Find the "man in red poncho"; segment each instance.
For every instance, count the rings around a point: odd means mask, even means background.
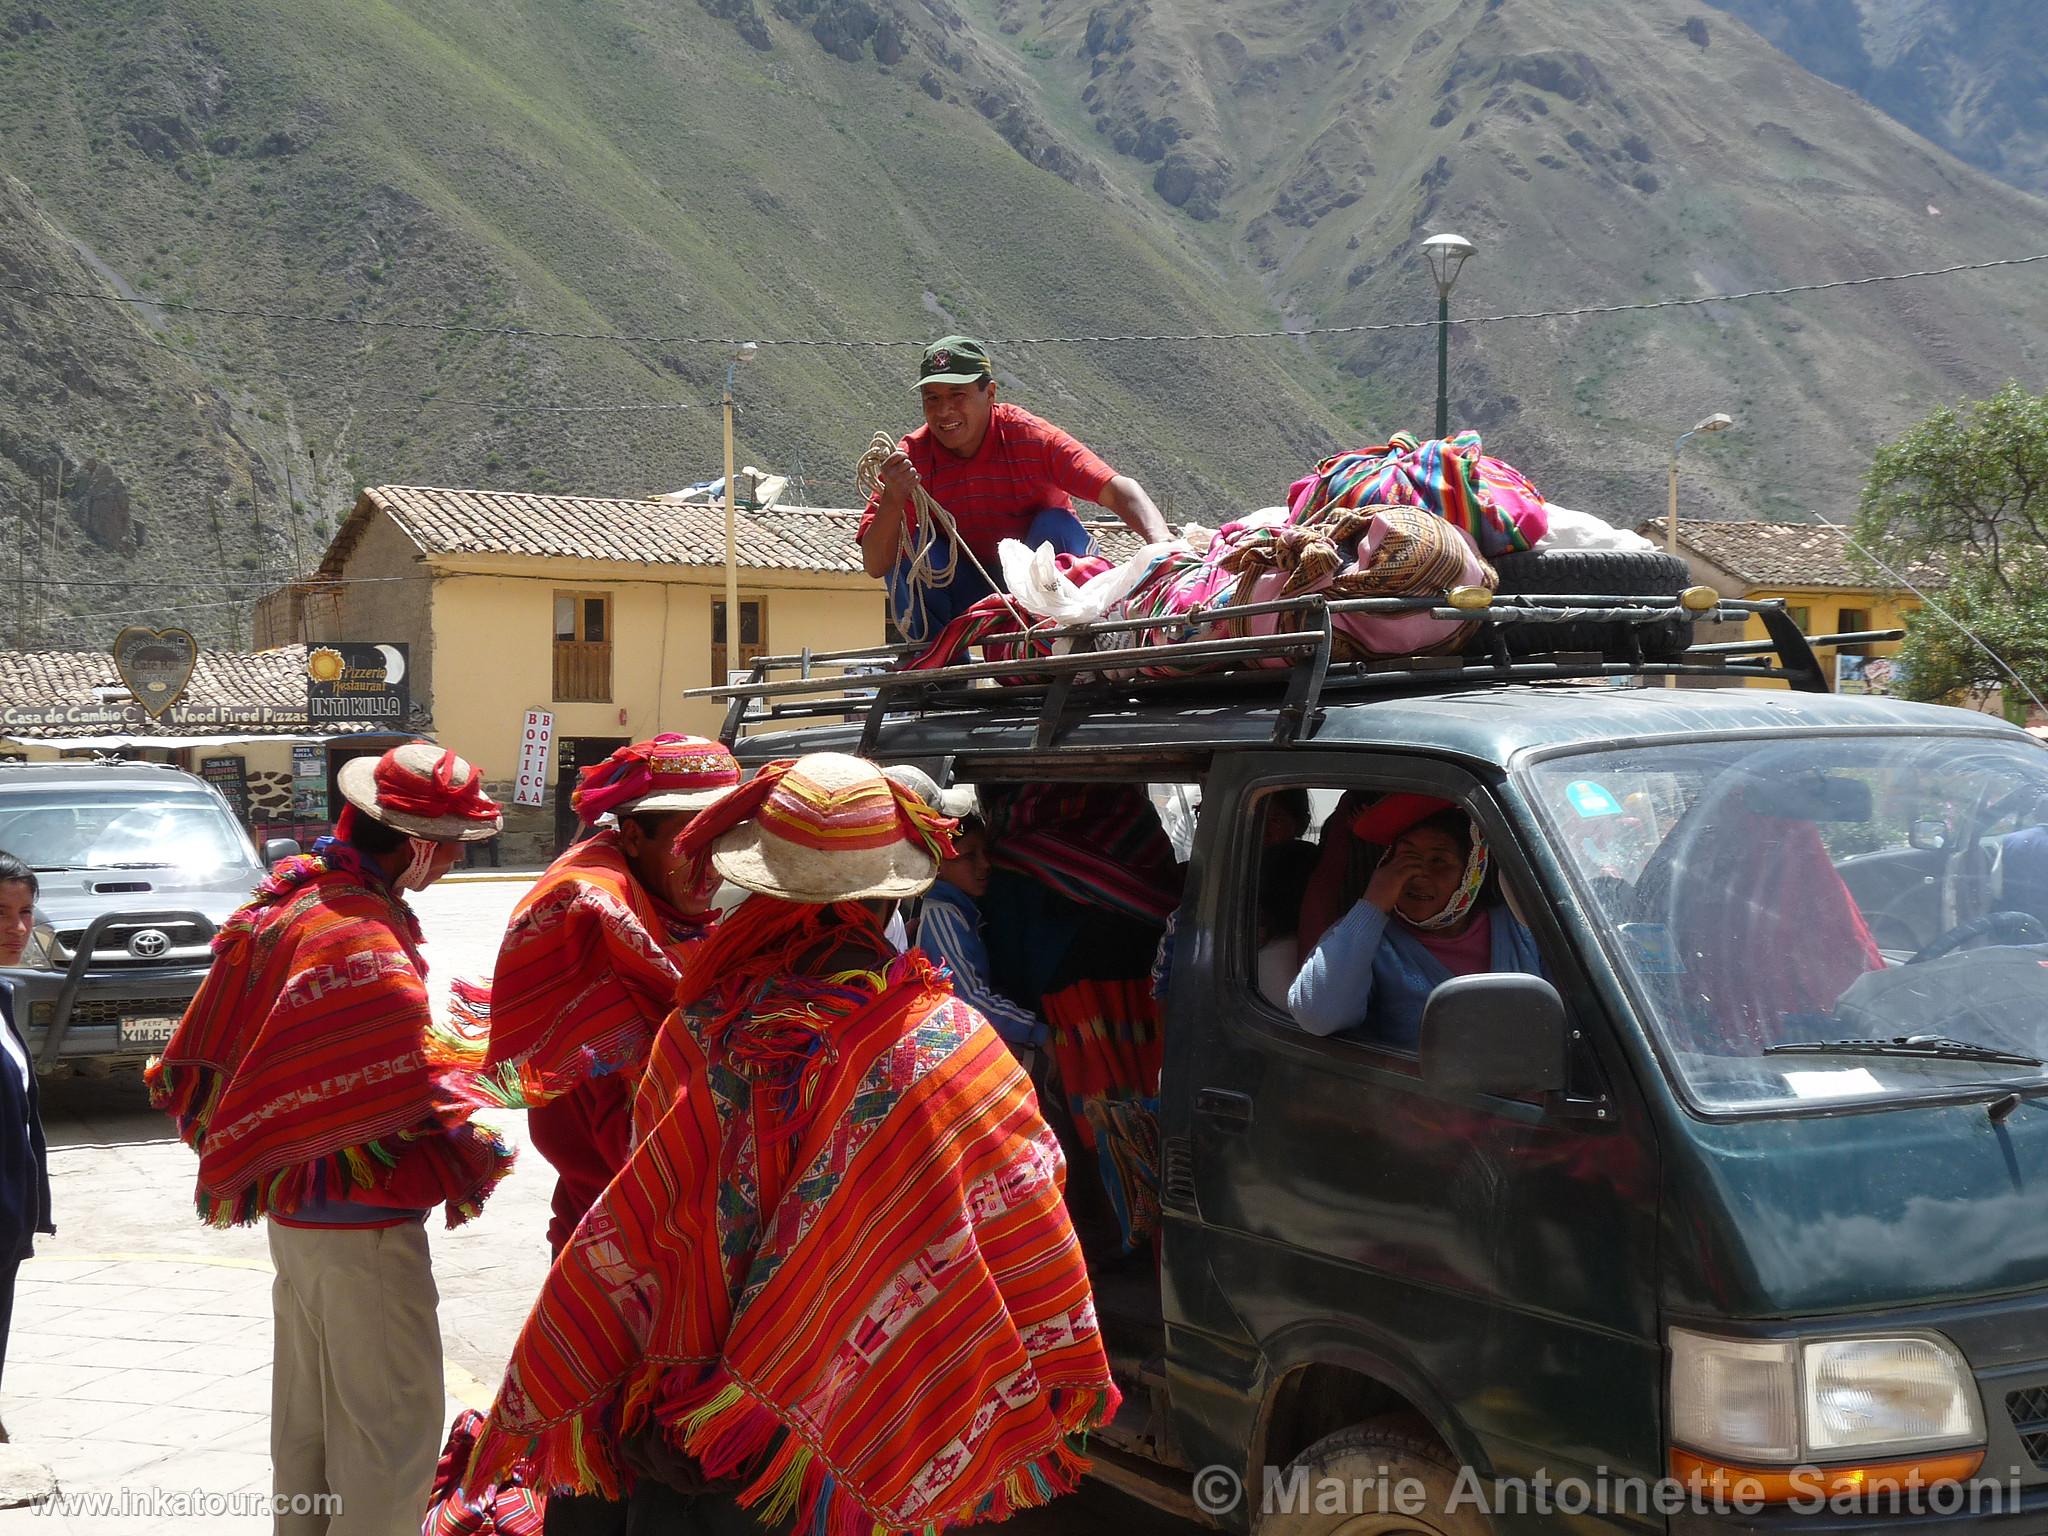
[[[711,929],[716,881],[699,878],[706,866],[684,863],[673,846],[691,819],[740,782],[739,766],[726,746],[703,738],[667,734],[622,748],[584,773],[571,803],[586,826],[608,815],[614,824],[569,848],[538,880],[512,913],[488,991],[457,983],[456,1010],[489,1027],[485,1067],[511,1100],[533,1106],[528,1122],[533,1144],[559,1173],[547,1238],[557,1254],[585,1211],[624,1163],[630,1149],[631,1095],[655,1034],[670,1010],[684,954]]]
[[[222,1227],[266,1218],[275,1272],[271,1451],[277,1496],[338,1495],[350,1531],[416,1530],[434,1473],[443,1395],[440,1335],[425,1216],[444,1203],[450,1227],[474,1215],[512,1160],[502,1140],[469,1120],[475,1095],[429,1061],[434,1031],[417,924],[403,893],[424,889],[454,865],[462,844],[495,836],[503,822],[475,767],[437,746],[416,742],[343,765],[338,784],[347,804],[332,836],[275,868],[215,938],[213,966],[170,1041],[145,1074],[153,1103],[176,1116],[181,1137],[199,1154],[197,1201],[202,1218]],[[279,1516],[280,1532],[326,1532],[327,1515]]]
[[[558,1257],[518,1343],[464,1483],[483,1489],[516,1475],[530,1486],[632,1500],[635,1529],[722,1530],[752,1514],[771,1529],[911,1533],[999,1519],[1070,1489],[1085,1467],[1073,1441],[1117,1408],[1085,1266],[1063,1204],[1065,1165],[1022,1071],[1004,1043],[918,950],[898,955],[883,933],[893,903],[929,887],[952,824],[865,761],[836,753],[771,764],[692,823],[680,844],[752,895],[693,950],[635,1098],[635,1150]]]

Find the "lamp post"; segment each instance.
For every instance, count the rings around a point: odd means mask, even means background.
[[[739,612],[736,547],[733,377],[737,364],[752,360],[759,348],[755,342],[741,343],[730,355],[722,403],[725,493],[725,560],[726,594],[724,633],[728,684],[739,657]]]
[[[1723,431],[1733,426],[1732,418],[1726,413],[1717,412],[1704,419],[1676,439],[1669,462],[1669,493],[1666,538],[1667,553],[1676,553],[1678,521],[1678,455],[1686,441],[1693,435],[1704,432],[1710,433]]]
[[[1447,389],[1448,301],[1462,266],[1475,252],[1475,246],[1462,236],[1447,233],[1432,236],[1421,243],[1432,272],[1439,295],[1438,338],[1438,379],[1435,436],[1440,439],[1447,435],[1448,427]]]

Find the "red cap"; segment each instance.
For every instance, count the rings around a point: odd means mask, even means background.
[[[1385,796],[1359,814],[1353,823],[1353,830],[1358,839],[1377,846],[1390,846],[1404,834],[1432,816],[1455,808],[1451,802],[1437,797],[1396,791]]]

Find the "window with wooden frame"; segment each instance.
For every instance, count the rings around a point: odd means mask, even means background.
[[[1838,610],[1836,628],[1836,633],[1858,633],[1868,631],[1871,627],[1869,609],[1843,607]],[[1837,647],[1839,654],[1863,656],[1872,653],[1869,643],[1849,643]]]
[[[741,598],[739,617],[739,667],[746,667],[767,652],[765,598]],[[711,603],[711,680],[714,685],[723,685],[727,680],[729,670],[726,655],[726,603],[721,597]]]
[[[612,628],[609,593],[558,591],[554,595],[554,699],[558,702],[610,702],[612,698]]]

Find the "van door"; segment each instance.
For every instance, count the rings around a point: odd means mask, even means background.
[[[1340,1363],[1400,1393],[1483,1475],[1588,1475],[1601,1462],[1617,1477],[1661,1475],[1661,1358],[1654,1301],[1655,1171],[1647,1120],[1596,999],[1518,848],[1503,790],[1430,758],[1333,751],[1220,756],[1208,785],[1184,930],[1170,986],[1162,1116],[1167,1172],[1165,1262],[1176,1401],[1204,1402],[1200,1423],[1176,1424],[1194,1465],[1265,1443],[1258,1422],[1231,1424],[1219,1405],[1236,1398],[1246,1413],[1292,1370]],[[1334,922],[1356,903],[1378,853],[1346,845],[1357,810],[1390,790],[1440,796],[1470,813],[1534,938],[1541,966],[1564,998],[1576,1040],[1570,1093],[1510,1098],[1439,1093],[1422,1082],[1415,1050],[1351,1033],[1318,1039],[1291,1020],[1279,929]],[[1247,1368],[1243,1381],[1202,1379]]]

